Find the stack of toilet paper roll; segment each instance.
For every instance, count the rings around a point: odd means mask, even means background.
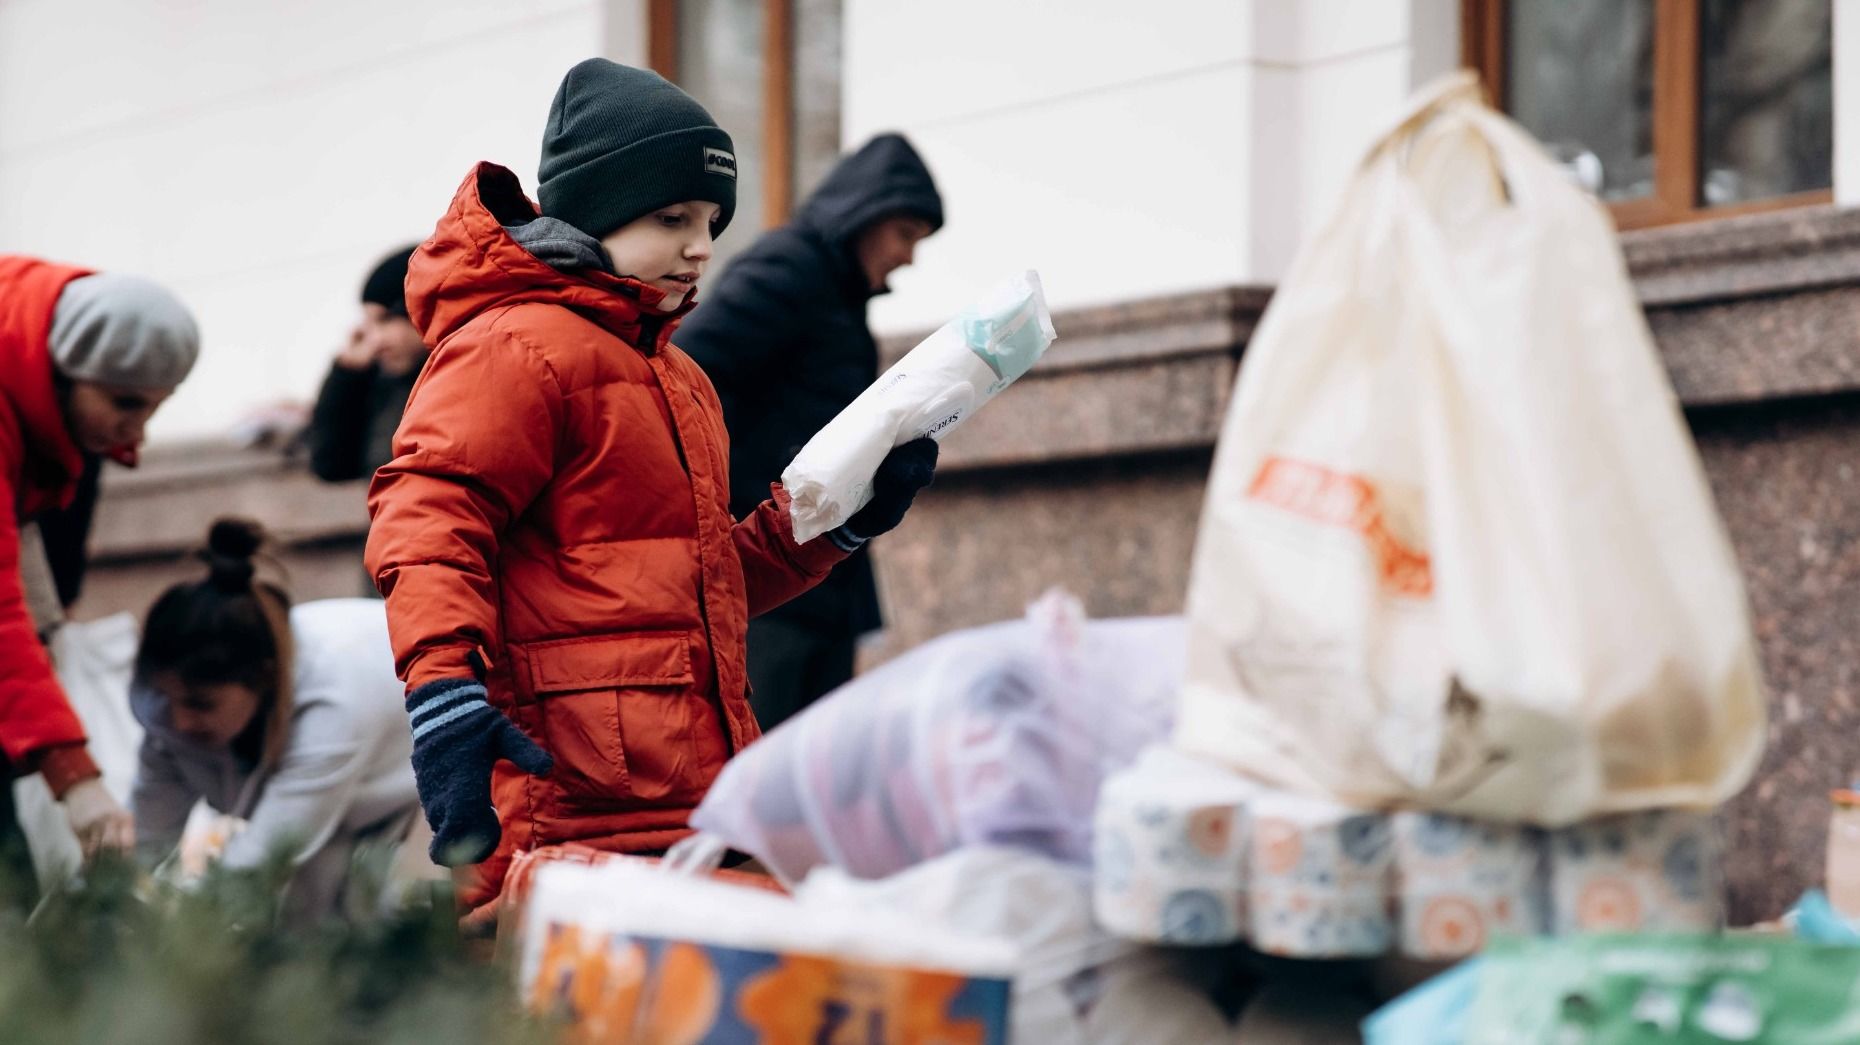
[[[1108,777],[1101,788],[1093,832],[1095,914],[1103,928],[1126,938],[1173,944],[1208,945],[1234,941],[1247,934],[1248,803],[1262,793],[1258,787],[1224,769],[1204,763],[1166,747],[1151,747],[1128,769]]]
[[[1399,948],[1404,954],[1425,959],[1453,959],[1477,952],[1491,936],[1540,934],[1547,924],[1543,850],[1539,831],[1519,825],[1490,823],[1431,813],[1401,812],[1390,817],[1394,837],[1396,874],[1394,886],[1399,912]]]
[[[1613,816],[1550,831],[1423,812],[1380,813],[1262,788],[1221,768],[1166,749],[1152,749],[1103,785],[1095,822],[1095,911],[1102,926],[1123,937],[1167,944],[1217,944],[1244,940],[1267,953],[1306,958],[1365,957],[1393,951],[1425,959],[1456,959],[1476,952],[1493,936],[1590,931],[1705,931],[1722,924],[1721,839],[1709,812],[1669,810]]]
[[[1305,957],[1377,956],[1391,949],[1390,880],[1393,853],[1388,819],[1379,815],[1311,798],[1269,791],[1255,800],[1252,810],[1252,848],[1247,861],[1253,946],[1270,954]]]
[[[1551,932],[1558,935],[1579,932],[1680,932],[1719,928],[1723,922],[1722,839],[1715,818],[1704,812],[1654,811],[1610,816],[1547,833]]]

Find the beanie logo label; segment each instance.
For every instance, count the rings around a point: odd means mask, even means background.
[[[734,179],[737,175],[737,162],[733,153],[712,147],[703,147],[703,164],[705,173],[722,175]]]

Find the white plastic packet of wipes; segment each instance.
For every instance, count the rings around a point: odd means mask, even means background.
[[[940,441],[967,417],[1033,367],[1056,336],[1037,273],[1029,269],[996,288],[973,307],[945,324],[901,359],[809,441],[781,475],[790,498],[796,541],[804,543],[841,525],[871,500],[870,483],[885,455],[896,446],[925,436]]]

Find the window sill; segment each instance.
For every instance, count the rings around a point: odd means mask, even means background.
[[[1860,283],[1860,210],[1820,204],[1620,233],[1621,245],[1642,303],[1651,309]]]

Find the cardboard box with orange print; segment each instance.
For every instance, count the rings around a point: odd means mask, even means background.
[[[528,904],[520,976],[525,998],[532,1008],[569,1017],[572,1041],[673,1045],[756,1043],[764,1045],[1005,1045],[1013,948],[1002,941],[955,935],[930,924],[804,906],[788,897],[629,862],[595,866],[564,863],[546,865],[538,871]]]

